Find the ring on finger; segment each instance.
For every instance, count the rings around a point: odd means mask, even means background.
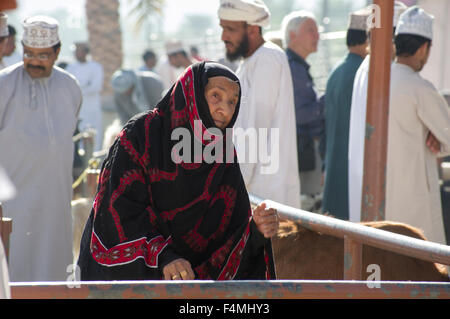
[[[179,278],[181,277],[177,275],[173,275],[171,278],[173,279],[171,280],[177,280],[175,279]]]
[[[183,278],[188,274],[186,270],[184,270],[180,272],[181,277]]]

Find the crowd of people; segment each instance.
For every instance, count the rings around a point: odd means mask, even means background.
[[[361,206],[367,88],[370,59],[370,31],[367,22],[372,11],[369,7],[350,13],[346,39],[348,53],[329,75],[325,93],[320,95],[316,89],[307,58],[318,50],[319,35],[316,17],[309,11],[294,11],[283,18],[280,42],[268,41],[262,32],[270,23],[270,11],[261,0],[221,0],[218,12],[227,63],[208,61],[193,47],[189,53],[180,41],[167,41],[165,61],[160,64],[152,49],[143,53],[143,66],[136,70],[119,69],[110,78],[117,113],[122,128],[102,164],[96,196],[82,238],[78,263],[82,280],[159,279],[173,280],[204,279],[275,279],[270,238],[277,233],[279,222],[277,211],[263,203],[252,209],[248,193],[297,208],[310,209],[304,205],[323,198],[321,210],[343,220],[361,221]],[[7,25],[7,15],[0,13],[0,78],[0,163],[17,191],[16,196],[2,203],[4,215],[13,218],[14,226],[10,241],[9,274],[12,281],[40,281],[65,280],[72,259],[71,212],[74,147],[72,137],[76,129],[94,128],[98,132],[94,149],[102,149],[101,91],[104,77],[101,62],[89,59],[89,45],[82,42],[73,45],[76,62],[60,67],[55,66],[61,46],[57,20],[44,16],[29,17],[23,21],[23,60],[13,60],[15,29]],[[419,72],[427,62],[433,40],[433,17],[418,6],[408,8],[396,0],[394,10],[385,207],[386,219],[410,224],[423,230],[427,239],[446,245],[436,157],[450,155],[450,111],[447,103],[431,83],[420,76]],[[175,161],[176,132],[186,132],[194,148],[201,151],[199,160],[195,153],[191,161]],[[212,148],[217,161],[205,161]],[[226,145],[231,139],[233,149],[231,159]],[[236,68],[228,68],[229,63],[238,63]],[[226,133],[233,128],[235,136]]]

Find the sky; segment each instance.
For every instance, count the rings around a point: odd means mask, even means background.
[[[219,4],[219,0],[166,0],[164,7],[164,13],[167,18],[165,20],[165,29],[170,32],[176,30],[184,15],[188,13],[203,13],[207,14],[216,12]],[[56,8],[69,9],[74,17],[75,22],[76,18],[84,15],[85,0],[72,0],[68,1],[54,0],[17,0],[18,8],[15,13],[22,19],[35,13],[45,8],[49,8],[56,9]],[[122,13],[127,13],[131,8],[132,1],[126,0],[120,0],[121,5],[120,9]]]
[[[184,17],[188,15],[197,14],[203,14],[217,17],[217,10],[221,0],[165,0],[163,8],[163,17],[155,20],[157,27],[152,29],[156,33],[140,33],[140,35],[132,32],[132,27],[133,23],[127,19],[129,11],[132,9],[135,0],[120,0],[120,13],[122,21],[123,41],[123,45],[125,53],[125,60],[127,64],[140,63],[140,55],[151,40],[152,48],[156,50],[157,54],[163,51],[162,38],[157,35],[159,30],[163,30],[165,35],[171,35],[178,31],[181,24],[185,21]],[[60,16],[55,18],[60,19],[60,35],[64,43],[72,43],[78,41],[86,41],[88,37],[86,26],[85,9],[86,0],[17,0],[18,5],[18,9],[7,13],[10,15],[9,22],[15,26],[17,30],[19,40],[23,31],[19,24],[27,17],[38,14],[48,14],[53,13]],[[280,0],[283,1],[293,1],[297,6],[301,5],[304,9],[310,9],[316,6],[319,0]],[[73,60],[73,54],[70,49],[71,45],[63,45],[61,53],[61,58],[67,60]],[[206,36],[204,35],[193,39],[186,39],[186,41],[206,43]],[[211,46],[208,50],[214,52],[219,49]],[[220,42],[220,37],[217,37],[217,41]],[[356,1],[366,1],[364,0],[353,0]],[[164,25],[160,29],[160,24]]]
[[[176,30],[179,24],[183,21],[183,16],[190,13],[205,14],[216,14],[220,0],[166,0],[164,7],[164,14],[166,18],[164,20],[164,27],[168,32],[172,32]],[[15,13],[20,16],[20,20],[26,17],[34,14],[44,8],[48,8],[57,9],[55,8],[69,9],[73,16],[73,23],[76,23],[76,20],[84,15],[85,0],[71,0],[67,1],[55,0],[17,0],[18,8]],[[126,13],[130,10],[133,0],[120,0],[121,6],[121,14]],[[312,3],[318,0],[301,0],[303,4]],[[299,1],[297,0],[285,0],[288,1]]]

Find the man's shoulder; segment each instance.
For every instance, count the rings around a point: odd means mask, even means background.
[[[7,97],[15,91],[15,87],[18,85],[18,81],[21,77],[20,73],[24,71],[23,63],[20,63],[13,65],[3,69],[0,72],[0,103],[3,97],[6,101],[8,98]]]
[[[17,73],[22,71],[24,69],[23,65],[23,61],[22,63],[18,63],[7,67],[1,70],[0,71],[0,77],[1,79],[10,77]]]
[[[70,73],[67,71],[57,66],[54,66],[53,69],[52,74],[57,83],[61,85],[67,86],[71,89],[75,90],[75,92],[78,92],[81,96],[81,89],[78,81],[75,76]]]
[[[76,77],[68,71],[57,66],[54,66],[52,72],[53,74],[58,80],[67,81],[68,83],[73,82],[77,83]]]
[[[419,72],[414,72],[411,68],[405,65],[397,63],[393,63],[391,70],[391,81],[397,86],[401,86],[409,89],[412,91],[417,91],[417,89],[424,88],[435,90],[437,91],[432,83],[421,76]]]
[[[263,45],[244,63],[253,69],[258,69],[262,68],[265,70],[279,70],[283,68],[289,71],[289,64],[285,52],[280,48],[274,44],[267,42]]]
[[[360,67],[362,63],[355,63],[355,62],[348,59],[344,59],[338,63],[332,71],[329,77],[336,76],[334,77],[339,76],[337,77],[356,75],[356,73]],[[361,62],[363,61],[362,59]]]
[[[278,46],[270,41],[267,41],[255,51],[254,55],[258,57],[265,58],[276,58],[287,59],[285,52]]]

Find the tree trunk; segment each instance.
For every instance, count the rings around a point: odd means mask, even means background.
[[[112,93],[112,89],[110,85],[110,80],[113,73],[122,66],[123,55],[122,46],[122,40],[120,24],[119,5],[119,0],[86,0],[86,8],[87,25],[89,36],[90,51],[92,58],[103,66],[104,72],[104,83],[103,94],[107,94]]]

